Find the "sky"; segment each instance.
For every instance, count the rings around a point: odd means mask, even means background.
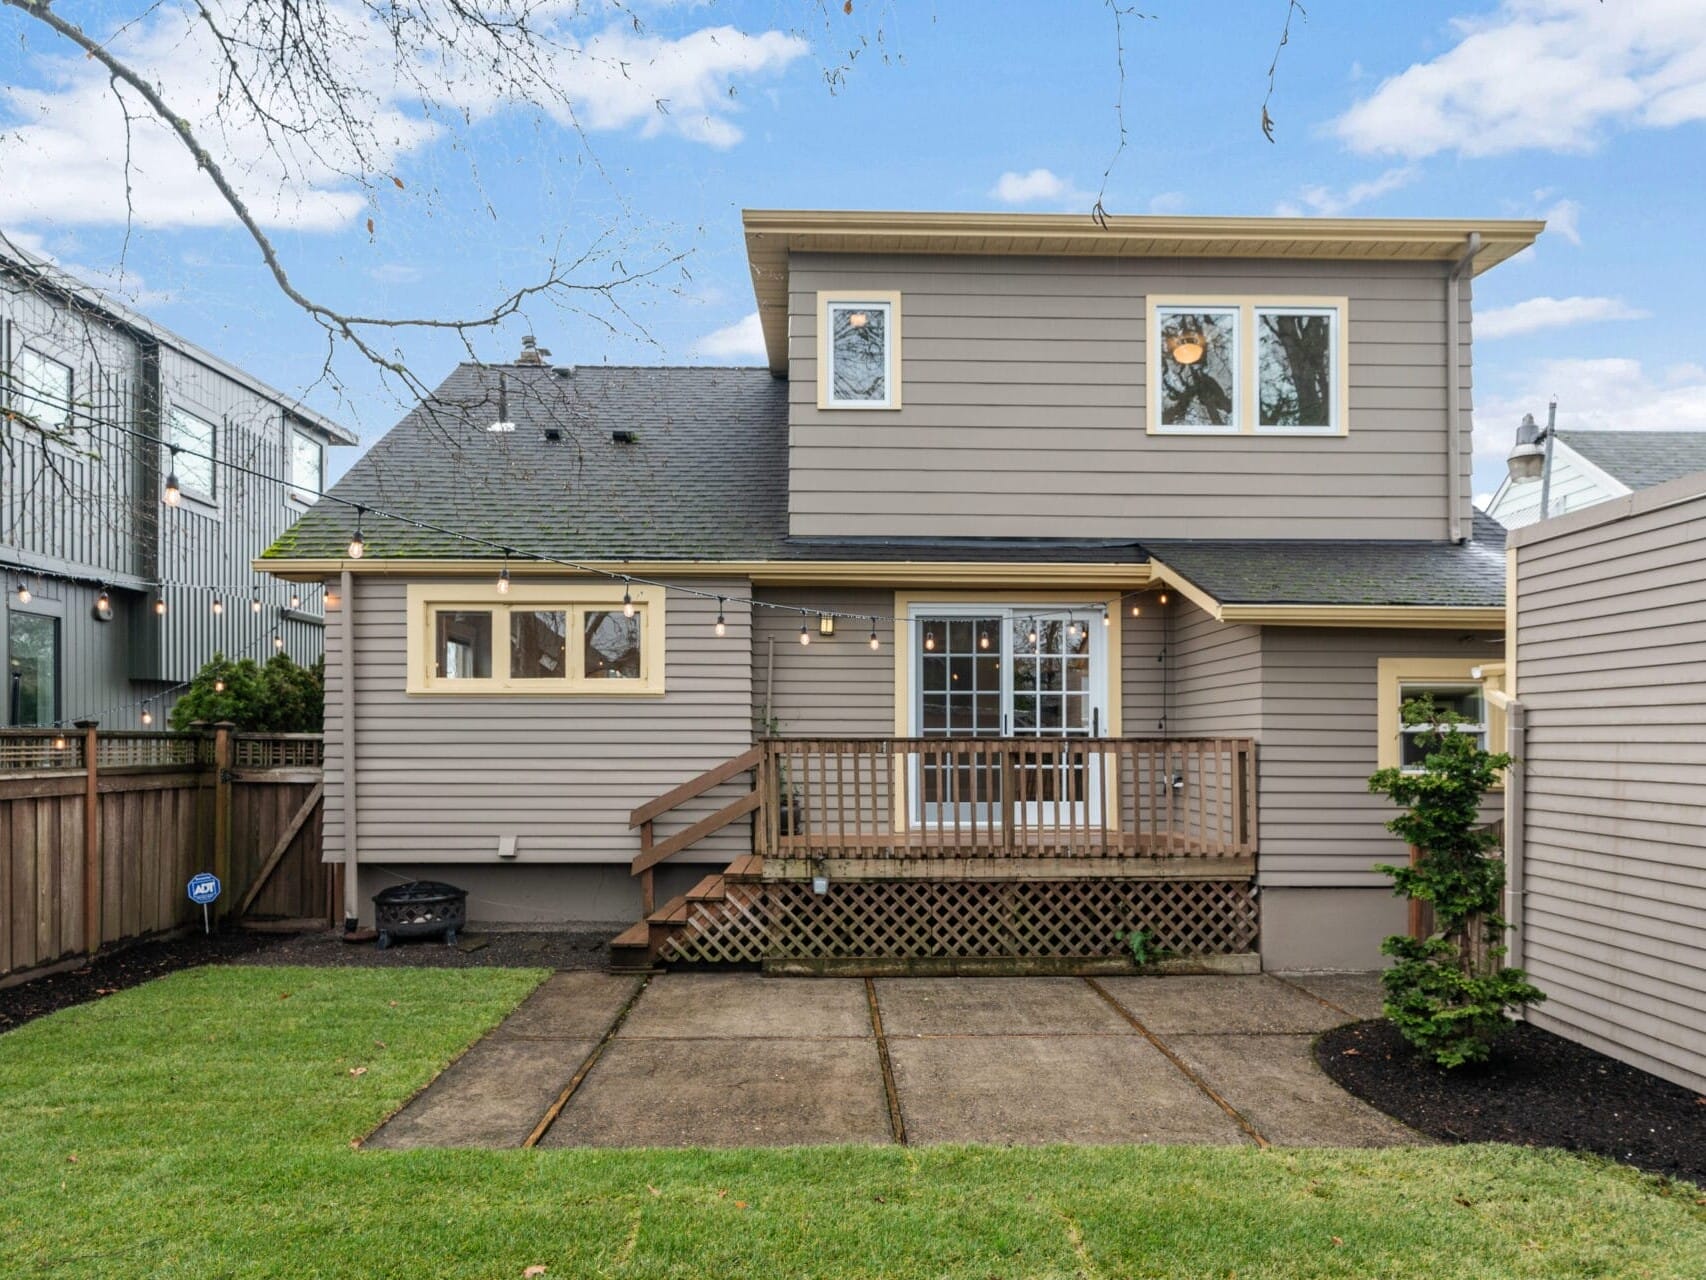
[[[1087,211],[1099,195],[1110,213],[1546,218],[1538,246],[1475,281],[1475,493],[1495,489],[1517,421],[1556,396],[1561,427],[1706,430],[1706,200],[1706,0],[1528,0],[1398,5],[1319,0],[1293,10],[1268,101],[1273,141],[1259,127],[1287,0],[1151,1],[1119,18],[1108,3],[835,3],[542,0],[535,17],[553,41],[532,93],[525,73],[471,57],[471,42],[419,53],[400,78],[352,0],[323,0],[332,28],[318,46],[359,89],[355,138],[272,151],[208,69],[218,58],[180,0],[119,5],[61,0],[53,11],[107,41],[195,126],[262,224],[295,288],[342,313],[395,318],[477,317],[554,273],[570,288],[523,298],[503,324],[460,337],[445,329],[367,329],[375,350],[435,384],[458,358],[510,359],[531,331],[559,363],[758,363],[762,354],[740,229],[741,208]],[[408,391],[285,299],[248,236],[168,131],[121,108],[100,65],[10,7],[0,12],[0,229],[139,306],[163,324],[358,430],[365,448],[401,415]],[[358,450],[334,451],[334,477]]]

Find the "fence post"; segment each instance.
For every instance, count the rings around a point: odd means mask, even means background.
[[[98,774],[98,720],[77,720],[74,725],[83,731],[83,749],[85,781],[83,826],[84,842],[84,893],[83,916],[85,951],[92,956],[98,952],[102,938],[102,919],[101,848],[99,823]]]
[[[234,751],[234,722],[222,721],[215,724],[215,758],[214,873],[228,890],[231,871],[232,833],[232,794]],[[224,917],[231,896],[226,892],[221,895],[215,913],[216,917]]]

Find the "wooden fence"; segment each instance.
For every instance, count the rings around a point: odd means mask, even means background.
[[[186,899],[186,881],[198,871],[213,871],[225,883],[217,917],[336,920],[340,890],[336,868],[321,864],[321,741],[319,735],[242,735],[223,725],[207,733],[104,731],[87,723],[69,731],[0,729],[0,979],[125,940],[200,921],[200,911]]]

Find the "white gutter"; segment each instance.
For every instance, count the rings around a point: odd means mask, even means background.
[[[1461,511],[1463,488],[1461,472],[1462,414],[1462,390],[1460,336],[1460,280],[1482,248],[1482,238],[1479,232],[1473,231],[1468,234],[1464,250],[1447,275],[1448,391],[1447,429],[1448,535],[1453,544],[1465,541]]]

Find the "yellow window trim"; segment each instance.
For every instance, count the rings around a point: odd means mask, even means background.
[[[1488,749],[1495,752],[1501,751],[1506,740],[1506,713],[1489,694],[1501,692],[1505,674],[1503,664],[1495,662],[1476,662],[1468,658],[1404,657],[1400,658],[1380,658],[1377,663],[1377,727],[1378,741],[1376,767],[1381,769],[1398,767],[1401,757],[1399,740],[1402,726],[1401,686],[1405,683],[1432,681],[1478,685],[1482,688]]]
[[[817,407],[820,411],[841,412],[880,412],[902,409],[902,316],[900,291],[892,290],[847,289],[817,291],[814,324],[817,331]],[[883,404],[835,402],[831,395],[832,378],[831,327],[826,320],[830,305],[850,303],[882,304],[888,308],[888,324],[886,350],[889,398]]]
[[[1258,436],[1286,438],[1342,438],[1349,432],[1348,387],[1350,310],[1348,297],[1232,294],[1210,295],[1151,295],[1147,300],[1145,342],[1146,434],[1157,436]],[[1164,308],[1207,308],[1236,309],[1239,313],[1238,354],[1238,421],[1233,428],[1169,427],[1160,426],[1159,349],[1159,311]],[[1255,311],[1278,307],[1332,309],[1337,312],[1334,388],[1337,421],[1332,429],[1257,426],[1258,379]]]
[[[623,583],[513,583],[507,594],[498,592],[493,581],[481,583],[415,583],[407,587],[407,693],[412,695],[569,698],[656,697],[665,693],[665,594],[662,589],[634,584],[629,589],[641,626],[641,675],[638,680],[588,680],[580,669],[584,656],[580,618],[586,611],[605,611],[620,608],[624,589]],[[434,617],[437,612],[456,609],[489,610],[500,616],[512,608],[556,608],[570,613],[567,649],[569,671],[563,680],[511,679],[507,674],[508,623],[494,616],[492,669],[504,662],[507,675],[486,679],[444,680],[434,670]]]

